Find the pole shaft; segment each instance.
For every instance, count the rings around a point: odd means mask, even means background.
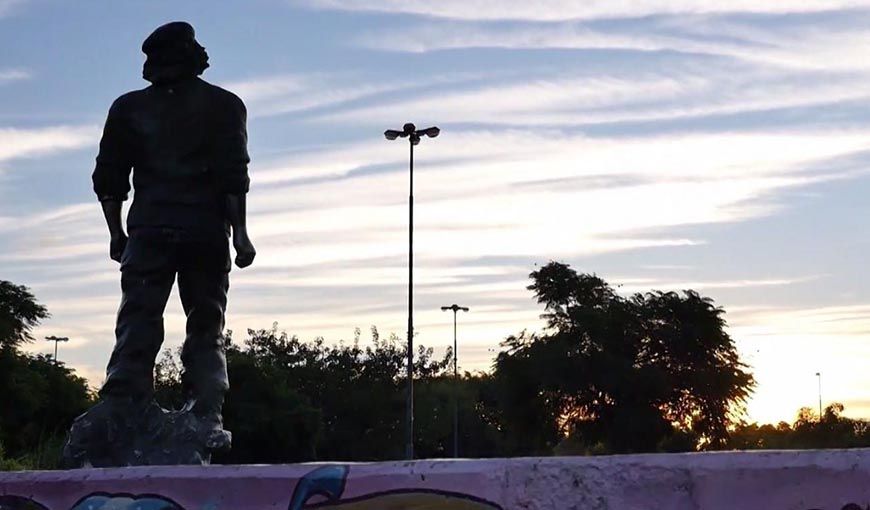
[[[54,361],[57,366],[58,363],[58,358],[57,360],[58,350],[58,341],[56,338],[54,341],[55,344]]]
[[[821,384],[821,375],[819,375],[818,378],[818,386],[819,408],[819,414],[820,420],[821,420],[823,413],[822,401]]]
[[[406,450],[406,458],[411,461],[414,457],[414,429],[413,374],[413,360],[414,356],[413,349],[413,217],[414,200],[413,191],[414,149],[413,143],[409,143],[410,147],[410,162],[409,167],[410,171],[409,184],[409,236],[408,299],[408,326],[407,337],[408,347],[407,372],[406,435],[407,439]]]
[[[454,419],[453,435],[454,437],[453,452],[453,457],[458,458],[459,445],[458,414],[459,385],[458,372],[458,353],[457,330],[457,319],[458,309],[454,307],[454,350],[453,354],[454,358]]]

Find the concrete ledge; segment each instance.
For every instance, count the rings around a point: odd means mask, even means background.
[[[590,510],[594,509],[753,510],[867,510],[870,506],[870,449],[790,452],[737,452],[669,455],[473,460],[438,460],[410,462],[188,467],[145,467],[47,472],[0,473],[0,510],[47,509],[56,510],[144,510],[195,509],[214,510],[331,508],[343,510]]]

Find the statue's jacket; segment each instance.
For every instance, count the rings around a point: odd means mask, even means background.
[[[130,174],[132,169],[134,198],[127,220],[130,233],[146,229],[171,229],[201,236],[228,235],[229,227],[225,206],[225,194],[245,194],[249,188],[246,122],[246,111],[243,102],[232,93],[196,78],[169,85],[155,85],[120,96],[111,106],[105,126],[93,178],[94,191],[101,200],[126,200],[130,191]]]

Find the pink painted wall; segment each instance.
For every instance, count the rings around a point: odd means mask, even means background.
[[[832,450],[828,451],[727,453],[526,459],[444,460],[364,464],[318,464],[263,466],[146,467],[48,472],[0,473],[0,510],[42,509],[61,510],[215,510],[327,508],[345,510],[535,510],[541,509],[578,510],[608,509],[739,510],[870,510],[870,450]]]

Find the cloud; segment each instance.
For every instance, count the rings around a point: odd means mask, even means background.
[[[306,74],[283,74],[259,76],[222,83],[224,87],[240,96],[246,103],[254,118],[275,116],[290,113],[339,107],[344,104],[401,90],[412,90],[424,85],[417,83],[411,83],[374,77],[369,77],[347,73],[310,73]],[[442,75],[428,76],[425,86],[441,85],[459,83],[482,77],[480,73],[449,73]]]
[[[356,39],[364,47],[393,52],[424,52],[442,50],[478,48],[528,49],[624,50],[642,52],[674,52],[687,55],[707,55],[731,58],[751,63],[796,69],[841,70],[869,69],[870,65],[864,57],[864,50],[870,42],[870,36],[864,28],[865,23],[801,24],[772,31],[767,24],[741,19],[737,20],[717,17],[688,18],[657,18],[629,25],[605,26],[580,22],[530,23],[502,25],[479,22],[437,22],[411,24],[408,28],[393,29],[387,38],[383,32],[364,33]],[[390,42],[397,39],[407,41],[399,46]]]
[[[687,289],[702,291],[725,289],[736,289],[764,287],[787,286],[811,282],[821,278],[818,276],[799,276],[801,277],[724,280],[696,281],[671,281],[654,278],[611,278],[612,282],[618,283],[620,292],[646,292],[652,289],[664,291],[681,291]]]
[[[409,98],[392,98],[314,115],[311,120],[319,123],[352,122],[364,125],[383,125],[397,118],[409,117],[442,124],[455,123],[518,126],[582,126],[662,120],[672,121],[743,113],[806,108],[823,105],[838,105],[870,100],[870,94],[863,85],[870,75],[862,73],[792,73],[729,65],[689,65],[672,66],[665,70],[638,70],[548,73],[531,71],[524,80],[503,80],[498,83],[487,82],[471,86],[447,88],[436,97],[416,96]]]
[[[310,75],[281,75],[263,76],[229,82],[221,85],[240,96],[246,103],[253,117],[265,117],[326,107],[352,101],[394,89],[396,85],[378,84],[345,86],[338,85],[339,79],[323,75],[314,74]],[[358,79],[341,80],[345,83],[352,83],[358,81]]]
[[[13,82],[27,80],[31,78],[30,72],[20,69],[7,69],[5,70],[0,70],[0,85],[2,85]],[[0,13],[2,13],[2,4],[0,4]]]
[[[0,128],[0,164],[18,158],[36,157],[60,151],[76,149],[97,143],[100,129],[95,126],[55,126],[51,127],[30,129],[10,128]]]
[[[308,0],[308,4],[316,8],[391,13],[466,20],[504,20],[549,21],[612,18],[632,18],[657,15],[680,14],[763,13],[798,13],[870,7],[868,0],[732,0],[725,2],[714,0],[596,0],[581,2],[570,0],[543,0],[535,2],[520,0],[382,0],[375,2],[364,0]]]

